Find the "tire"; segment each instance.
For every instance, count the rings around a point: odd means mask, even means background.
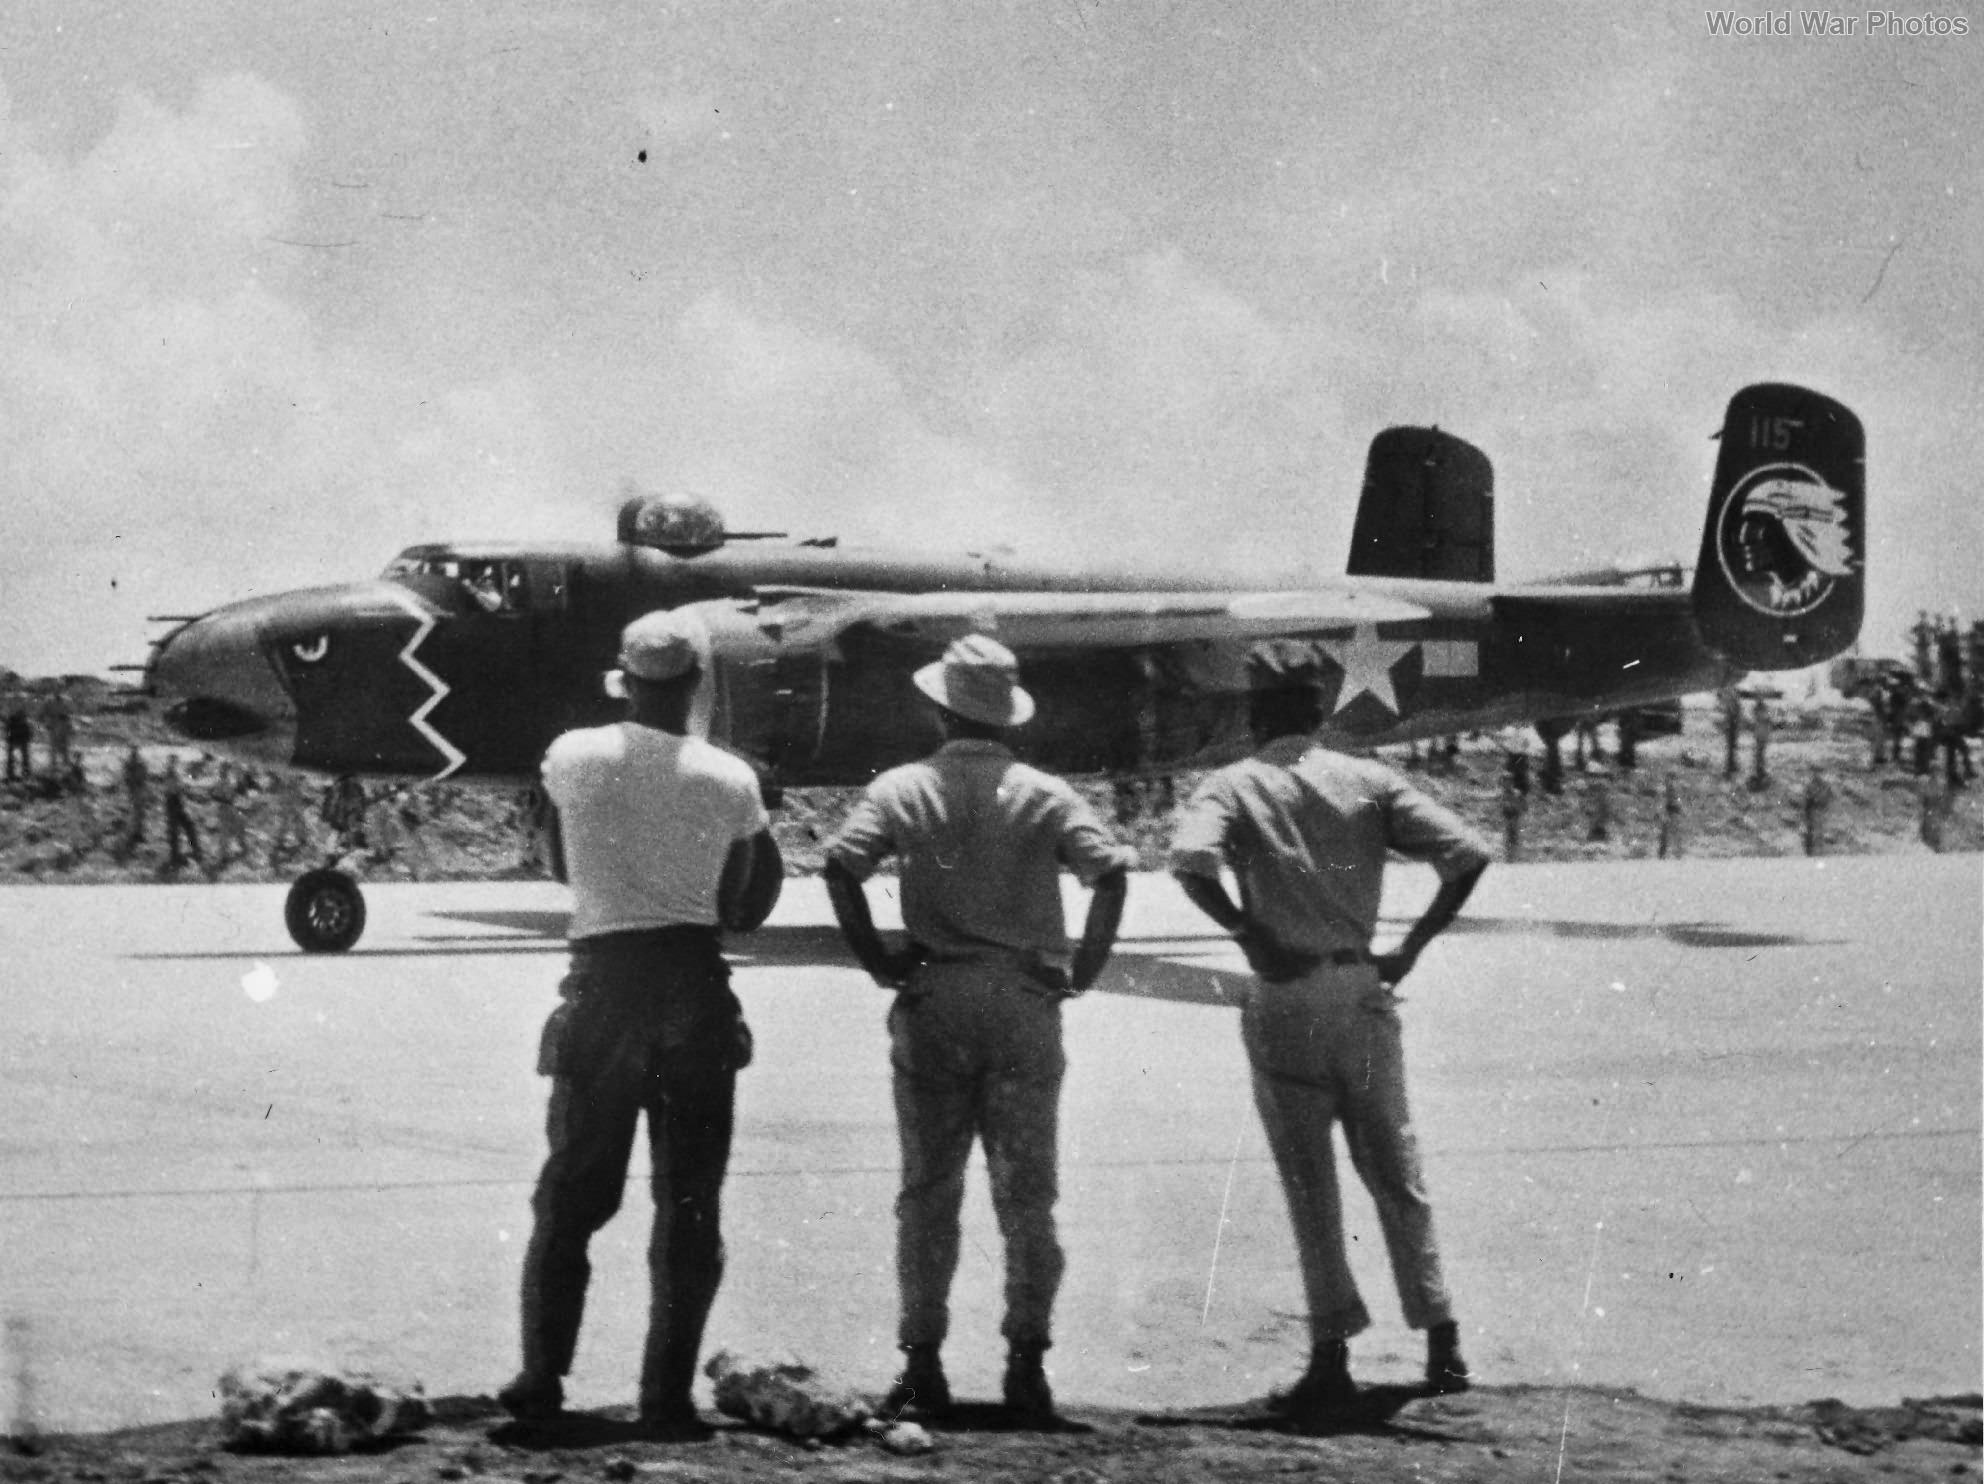
[[[349,950],[361,937],[366,921],[366,905],[357,881],[344,871],[326,867],[307,872],[293,884],[285,904],[285,923],[292,938],[305,953],[334,953]]]

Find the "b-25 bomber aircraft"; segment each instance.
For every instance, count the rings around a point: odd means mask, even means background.
[[[621,714],[600,687],[625,623],[651,609],[692,607],[712,634],[698,719],[712,740],[754,762],[771,793],[784,786],[857,784],[932,747],[938,732],[908,677],[962,632],[991,631],[1017,653],[1040,711],[1014,738],[1026,758],[1060,774],[1138,777],[1218,765],[1247,751],[1248,652],[1263,642],[1306,645],[1332,682],[1322,739],[1354,749],[1512,724],[1593,716],[1722,686],[1748,671],[1804,668],[1848,649],[1861,625],[1866,548],[1862,426],[1843,404],[1796,385],[1755,384],[1728,405],[1691,587],[1591,572],[1511,587],[1495,584],[1492,465],[1471,443],[1434,428],[1389,428],[1372,441],[1345,575],[1301,587],[1256,589],[1194,567],[1120,570],[974,554],[919,555],[728,531],[707,504],[668,496],[628,500],[614,542],[552,546],[437,544],[408,547],[376,579],[235,602],[180,625],[156,643],[146,678],[181,736],[243,759],[333,774],[503,782],[531,779],[556,734]],[[308,951],[344,950],[363,930],[364,900],[349,874],[325,866],[297,881],[286,913],[292,935]]]

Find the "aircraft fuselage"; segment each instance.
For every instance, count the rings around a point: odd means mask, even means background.
[[[738,619],[724,626],[709,704],[712,735],[789,785],[858,783],[935,745],[935,720],[908,678],[939,646],[863,626],[826,645],[782,642],[777,604],[784,593],[1228,593],[1233,573],[1095,571],[964,554],[948,558],[797,544],[738,543],[685,555],[630,544],[539,547],[452,544],[411,547],[378,580],[235,603],[186,625],[162,641],[151,669],[154,686],[179,700],[172,716],[186,735],[222,751],[331,773],[496,780],[532,778],[548,742],[562,730],[612,721],[622,710],[600,690],[625,623],[651,609],[729,599]],[[1599,625],[1474,584],[1396,578],[1332,579],[1331,589],[1409,604],[1428,616],[1322,628],[1306,639],[1339,674],[1323,738],[1352,749],[1634,704],[1719,685],[1731,672],[1697,637],[1684,588],[1645,590],[1625,617]],[[1221,762],[1245,751],[1246,641],[1223,637],[1163,643],[1021,649],[1025,680],[1040,712],[1014,739],[1029,760],[1062,773],[1154,774]]]

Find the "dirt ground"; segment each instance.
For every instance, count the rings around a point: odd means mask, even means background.
[[[1764,780],[1755,781],[1755,742],[1746,727],[1732,776],[1714,706],[1699,703],[1686,710],[1684,734],[1641,741],[1635,769],[1621,768],[1611,728],[1600,734],[1603,753],[1579,766],[1573,739],[1564,739],[1564,788],[1554,795],[1533,786],[1518,823],[1515,859],[1545,861],[1645,858],[1658,854],[1664,821],[1681,852],[1708,857],[1796,855],[1805,849],[1806,795],[1815,771],[1824,775],[1829,792],[1819,848],[1834,854],[1889,854],[1937,849],[1984,850],[1984,785],[1925,794],[1925,780],[1892,763],[1872,766],[1867,707],[1847,701],[1830,706],[1781,704],[1766,748]],[[172,880],[278,881],[290,879],[333,853],[334,839],[315,814],[321,780],[309,783],[311,844],[271,862],[278,812],[277,779],[252,772],[240,797],[242,847],[219,861],[218,763],[175,741],[142,700],[111,693],[74,700],[84,787],[60,788],[50,778],[0,785],[0,880],[82,884]],[[440,785],[418,791],[416,838],[410,839],[395,805],[372,810],[368,852],[344,862],[365,879],[495,880],[541,874],[524,834],[521,788]],[[1465,736],[1456,755],[1434,767],[1424,748],[1381,751],[1507,851],[1503,782],[1506,745],[1526,748],[1540,786],[1541,743],[1528,731],[1517,737]],[[205,860],[171,865],[157,799],[152,798],[144,842],[125,850],[129,808],[117,776],[128,748],[136,743],[156,778],[169,755],[179,755]],[[773,825],[790,869],[802,875],[818,870],[821,846],[852,797],[846,789],[789,790]],[[1150,868],[1162,867],[1170,823],[1164,786],[1150,782],[1125,791],[1087,784],[1099,807],[1119,820]],[[1184,774],[1171,787],[1171,798],[1186,797],[1195,779]],[[1608,817],[1601,839],[1595,827],[1601,807]],[[37,740],[36,765],[48,772]]]
[[[1888,1409],[1848,1409],[1829,1402],[1740,1412],[1697,1407],[1590,1389],[1487,1387],[1458,1397],[1428,1398],[1373,1388],[1368,1419],[1330,1436],[1295,1436],[1248,1410],[1139,1416],[1073,1409],[1064,1431],[1001,1430],[991,1407],[935,1434],[932,1452],[894,1457],[869,1440],[810,1446],[723,1420],[709,1441],[691,1443],[644,1442],[621,1413],[575,1415],[554,1432],[520,1436],[487,1398],[443,1398],[424,1432],[375,1451],[327,1457],[229,1453],[220,1447],[217,1422],[196,1421],[100,1435],[18,1439],[0,1462],[0,1479],[85,1484],[248,1484],[275,1479],[313,1484],[417,1484],[417,1480],[706,1482],[720,1484],[797,1479],[839,1484],[1030,1480],[1085,1484],[1119,1480],[1150,1484],[1302,1474],[1378,1484],[1441,1481],[1917,1480],[1974,1478],[1979,1468],[1979,1397],[1909,1401]]]
[[[488,1398],[443,1398],[424,1432],[386,1448],[335,1457],[267,1456],[226,1452],[217,1416],[107,1434],[35,1437],[16,1429],[0,1451],[0,1479],[85,1484],[245,1483],[276,1478],[343,1484],[415,1484],[422,1480],[705,1480],[720,1484],[799,1478],[837,1483],[931,1480],[1179,1481],[1303,1474],[1368,1481],[1509,1480],[1920,1480],[1974,1477],[1980,1466],[1980,1397],[1973,1395],[1856,1409],[1821,1400],[1790,1408],[1718,1410],[1587,1389],[1485,1386],[1460,1397],[1430,1398],[1392,1387],[1367,1391],[1368,1416],[1331,1436],[1294,1436],[1253,1409],[1140,1416],[1075,1408],[1065,1431],[1007,1431],[991,1406],[969,1407],[924,1456],[896,1457],[869,1440],[813,1447],[724,1420],[708,1442],[665,1444],[642,1440],[623,1413],[578,1414],[557,1432],[518,1436]],[[1520,860],[1645,858],[1658,852],[1663,819],[1679,822],[1679,848],[1694,856],[1786,856],[1806,849],[1808,783],[1823,772],[1830,789],[1818,846],[1828,853],[1877,854],[1984,848],[1984,785],[1931,797],[1927,830],[1921,780],[1892,765],[1872,767],[1864,707],[1783,707],[1759,783],[1747,733],[1731,777],[1713,707],[1690,708],[1683,735],[1641,742],[1637,769],[1620,769],[1608,731],[1605,755],[1569,769],[1561,795],[1531,791],[1513,844]],[[112,695],[78,706],[85,789],[16,784],[0,789],[0,879],[54,883],[183,879],[202,867],[171,868],[156,817],[142,846],[122,852],[126,803],[114,780],[126,748],[136,742],[158,772],[170,750],[189,762],[193,810],[212,847],[214,765],[175,745],[144,706]],[[390,858],[363,863],[368,878],[486,879],[537,873],[522,842],[516,790],[439,789],[422,796],[422,859],[400,841]],[[1473,737],[1437,769],[1402,748],[1386,752],[1507,850],[1502,739]],[[325,856],[328,837],[275,866],[267,860],[276,800],[259,778],[243,798],[246,852],[209,873],[225,880],[280,880]],[[847,796],[824,789],[791,794],[776,826],[792,869],[810,872]],[[1146,785],[1122,819],[1150,866],[1161,862],[1168,822],[1159,789]],[[1098,785],[1096,800],[1115,811],[1118,794]],[[1609,818],[1597,831],[1600,793]]]

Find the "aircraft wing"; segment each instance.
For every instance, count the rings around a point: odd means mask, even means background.
[[[1024,591],[903,593],[765,587],[756,594],[755,624],[776,641],[793,645],[827,645],[858,626],[897,638],[940,644],[969,632],[990,632],[1015,649],[1123,648],[1212,639],[1247,640],[1341,630],[1358,625],[1426,619],[1431,609],[1349,584],[1341,588],[1285,591],[1095,592]]]
[[[1539,584],[1501,589],[1492,596],[1494,609],[1505,616],[1521,611],[1555,611],[1562,614],[1588,617],[1595,622],[1687,608],[1690,596],[1686,588],[1665,586]]]

